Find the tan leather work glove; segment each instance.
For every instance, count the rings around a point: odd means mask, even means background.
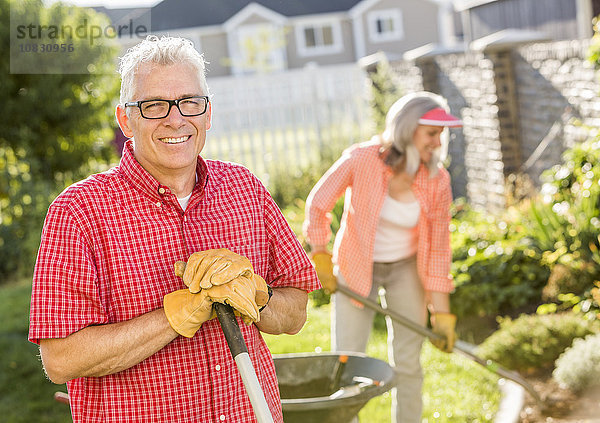
[[[243,275],[236,278],[230,282],[220,285],[215,285],[210,288],[203,290],[212,301],[227,304],[231,306],[236,314],[242,317],[243,321],[247,324],[260,321],[260,308],[268,302],[269,298],[267,284],[261,276],[254,274],[250,277]]]
[[[172,328],[179,334],[189,338],[193,337],[194,335],[204,322],[216,317],[213,307],[213,302],[203,290],[197,294],[193,294],[187,289],[182,289],[169,293],[163,297],[164,310],[167,318]]]
[[[227,249],[214,249],[194,253],[189,257],[182,276],[184,284],[189,288],[190,292],[197,293],[202,289],[206,289],[216,285],[220,285],[229,282],[237,277],[241,275],[251,276],[253,273],[253,269],[252,265],[248,259]],[[176,265],[176,274],[177,272],[177,263]]]
[[[325,292],[330,294],[335,292],[337,289],[337,280],[333,273],[332,255],[327,252],[320,252],[312,255],[312,258],[318,277]]]
[[[455,314],[449,313],[433,313],[431,321],[432,325],[432,329],[434,333],[444,336],[446,339],[436,340],[431,340],[432,344],[440,350],[448,353],[452,352],[456,338],[455,328],[457,319]]]

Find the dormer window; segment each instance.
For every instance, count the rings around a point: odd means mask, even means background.
[[[303,57],[329,54],[341,52],[343,47],[340,25],[338,21],[324,20],[320,22],[307,22],[304,24],[299,24],[296,28],[296,38],[298,41],[298,53]]]
[[[396,41],[402,39],[404,36],[402,21],[402,12],[398,9],[375,10],[368,14],[368,28],[370,40],[373,42],[379,42]]]

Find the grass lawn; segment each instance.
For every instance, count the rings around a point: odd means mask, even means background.
[[[53,400],[53,393],[59,390],[66,392],[66,387],[54,385],[44,377],[38,355],[38,347],[27,341],[30,282],[25,280],[20,282],[0,286],[0,319],[3,323],[0,329],[0,399],[1,421],[7,423],[54,422],[59,423],[71,421],[68,407]],[[439,352],[426,342],[422,357],[423,366],[426,372],[424,391],[424,422],[480,422],[491,422],[498,406],[499,394],[496,385],[497,378],[476,364],[459,355],[449,355]],[[329,305],[316,308],[311,306],[307,324],[297,336],[264,336],[274,354],[284,353],[329,351]],[[387,393],[371,400],[360,412],[361,421],[372,423],[389,423],[390,395]],[[385,333],[380,324],[375,326],[379,329],[373,331],[367,354],[376,358],[386,360]]]
[[[458,354],[446,354],[441,352],[426,341],[421,358],[425,374],[423,393],[424,409],[422,423],[463,423],[468,422],[475,423],[492,422],[498,407],[500,396],[497,386],[498,377],[485,370],[479,365]],[[330,306],[326,305],[318,308],[309,308],[307,325],[295,336],[283,335],[277,336],[265,335],[266,341],[273,354],[296,352],[317,352],[330,350],[329,320]],[[383,395],[374,398],[359,412],[360,422],[377,423],[390,423],[390,414],[391,400],[389,391]],[[372,357],[387,361],[386,335],[382,318],[372,332],[368,347],[367,354]]]
[[[56,423],[71,422],[70,413],[68,407],[53,400],[53,393],[59,390],[66,392],[66,385],[60,386],[53,384],[45,378],[38,355],[38,347],[27,341],[29,302],[31,288],[29,280],[18,283],[0,286],[0,319],[3,323],[0,329],[0,406],[1,415],[0,421],[7,423],[51,422]]]

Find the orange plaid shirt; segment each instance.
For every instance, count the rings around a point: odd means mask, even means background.
[[[393,172],[381,159],[379,153],[381,145],[375,136],[371,141],[350,146],[317,183],[309,195],[306,204],[306,219],[304,223],[304,233],[308,242],[314,245],[326,245],[331,237],[331,211],[339,198],[345,193],[344,211],[339,231],[334,242],[333,257],[350,288],[363,296],[368,296],[372,287],[373,249],[380,210],[387,192],[388,182]],[[422,164],[415,177],[412,188],[422,208],[417,225],[418,238],[417,259],[418,272],[424,288],[429,291],[450,292],[454,287],[450,274],[451,254],[449,232],[449,209],[452,199],[449,173],[442,167],[434,178],[430,178],[428,169]]]

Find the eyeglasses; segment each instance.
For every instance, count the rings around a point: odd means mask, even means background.
[[[148,119],[160,119],[168,116],[173,106],[176,106],[182,116],[198,116],[203,114],[206,112],[209,101],[209,96],[193,96],[174,100],[167,100],[159,99],[130,102],[125,102],[125,107],[139,107],[142,117]]]

